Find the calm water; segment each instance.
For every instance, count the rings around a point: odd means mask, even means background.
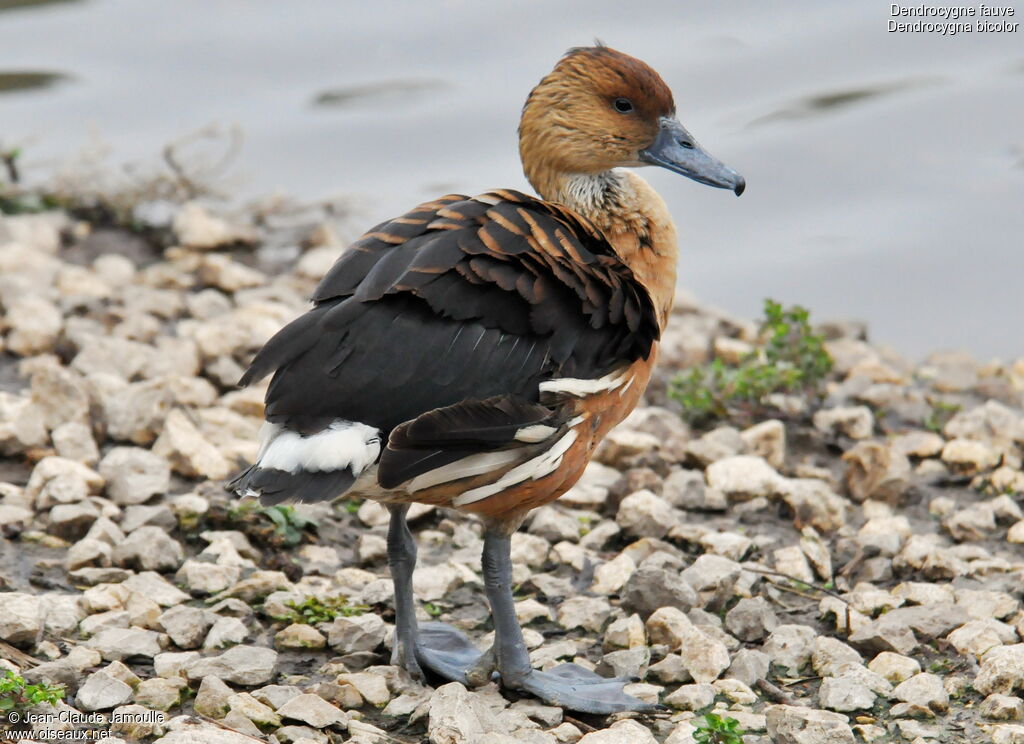
[[[817,318],[864,318],[875,336],[913,357],[937,348],[966,347],[982,357],[1024,354],[1024,34],[888,34],[889,4],[883,2],[634,0],[385,2],[209,0],[0,0],[0,141],[26,146],[28,171],[37,178],[99,137],[122,160],[152,160],[166,142],[211,122],[241,125],[246,139],[232,176],[242,196],[281,191],[309,198],[348,193],[360,197],[367,226],[443,190],[477,192],[497,186],[526,188],[518,163],[515,132],[521,100],[565,48],[599,39],[650,62],[675,89],[681,119],[710,151],[745,175],[749,187],[741,200],[663,172],[645,172],[667,199],[681,228],[683,283],[706,302],[753,317],[766,296],[810,306]],[[1018,1],[1015,19],[1024,23],[1024,9]]]

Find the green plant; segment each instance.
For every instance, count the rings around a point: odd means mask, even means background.
[[[765,405],[767,397],[775,393],[790,393],[817,394],[821,382],[832,368],[832,360],[825,349],[823,336],[813,332],[809,322],[809,311],[799,306],[787,308],[769,298],[765,303],[761,332],[762,344],[734,364],[728,364],[719,358],[704,366],[694,368],[672,380],[669,387],[669,396],[683,405],[683,417],[697,425],[728,416],[735,408],[744,408],[752,414],[754,407]]]
[[[42,703],[53,705],[64,698],[65,692],[62,686],[52,686],[45,683],[35,684],[27,684],[24,678],[15,674],[6,668],[0,679],[0,712],[21,711]]]
[[[361,501],[358,499],[349,499],[344,502],[344,508],[348,514],[353,515],[357,514],[361,506]]]
[[[426,613],[432,617],[437,618],[442,614],[443,610],[436,605],[430,602],[423,603],[423,608]]]
[[[20,181],[20,173],[18,165],[18,161],[22,154],[22,149],[18,147],[8,149],[0,149],[0,163],[2,163],[7,179],[10,183],[15,184]]]
[[[279,505],[277,506],[263,507],[258,511],[274,524],[276,534],[281,537],[286,545],[296,545],[301,541],[303,531],[309,528],[316,528],[318,525],[316,521],[307,518],[298,513],[294,506]]]
[[[730,717],[723,718],[717,714],[707,713],[703,718],[703,722],[699,724],[693,734],[693,739],[700,744],[743,744],[742,731],[739,726],[739,721]]]
[[[329,622],[338,617],[351,617],[364,614],[369,608],[362,605],[350,605],[346,597],[339,595],[334,597],[329,597],[322,600],[314,596],[308,596],[300,602],[291,601],[286,604],[291,609],[289,614],[275,619],[296,623],[300,623],[314,625],[325,622]]]
[[[923,422],[926,429],[936,433],[941,433],[945,426],[962,408],[959,404],[952,403],[939,399],[933,399],[929,401],[932,410]]]

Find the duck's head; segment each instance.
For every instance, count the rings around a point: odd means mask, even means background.
[[[599,174],[617,167],[659,166],[710,186],[729,189],[740,195],[746,186],[743,177],[707,153],[678,121],[671,91],[656,71],[640,60],[605,46],[572,48],[531,92],[523,109],[520,127],[520,151],[527,177],[542,195],[548,196],[552,178]]]

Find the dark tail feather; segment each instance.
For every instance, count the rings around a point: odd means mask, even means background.
[[[271,372],[278,369],[308,350],[320,337],[319,323],[324,313],[316,308],[314,310],[304,314],[287,325],[271,338],[256,355],[251,364],[238,383],[241,388],[261,379]]]
[[[347,491],[355,481],[355,477],[350,468],[333,471],[321,471],[317,472],[301,471],[294,473],[281,470],[259,468],[255,464],[242,472],[225,486],[239,495],[253,493],[259,496],[261,504],[269,506],[279,504],[289,500],[304,503],[312,503],[332,500]]]

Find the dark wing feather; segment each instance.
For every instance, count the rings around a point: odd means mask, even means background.
[[[515,435],[526,426],[547,425],[556,430],[564,423],[564,416],[549,408],[510,396],[502,396],[480,401],[467,401],[428,412],[394,429],[379,461],[378,480],[383,488],[393,488],[419,475],[480,452],[521,445]]]
[[[647,356],[660,331],[649,295],[594,225],[567,209],[514,191],[497,191],[475,198],[453,195],[422,205],[403,217],[379,225],[351,246],[324,277],[313,297],[316,307],[281,330],[257,355],[241,383],[246,384],[274,371],[267,397],[267,419],[304,432],[316,432],[336,418],[358,421],[379,427],[384,433],[429,411],[497,396],[512,396],[529,404],[538,403],[538,382],[558,376],[596,377],[623,363]]]

